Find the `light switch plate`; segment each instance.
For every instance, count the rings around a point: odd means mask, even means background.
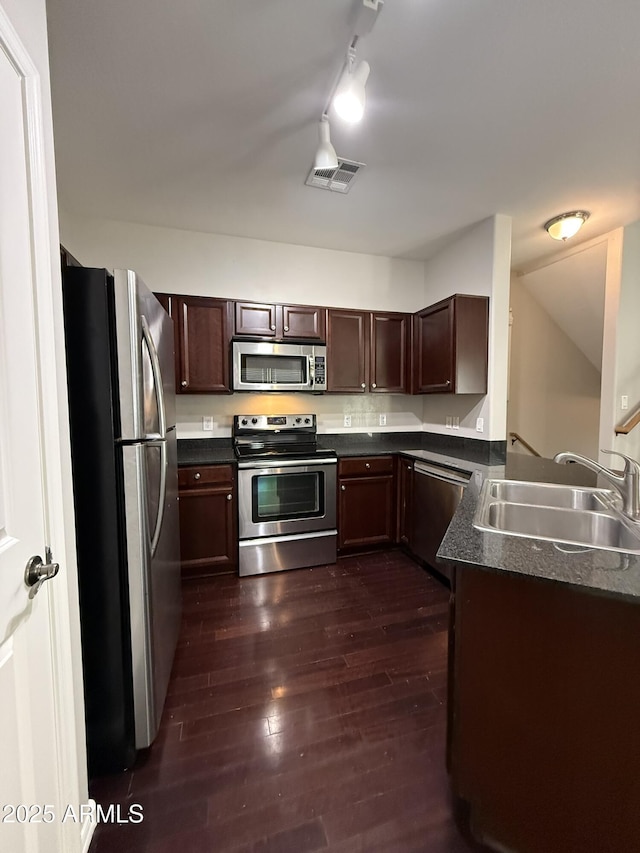
[[[350,414],[345,414],[344,417],[344,427],[351,427],[352,423],[352,419]]]
[[[484,418],[480,417],[479,416],[476,420],[476,431],[482,433],[484,430]]]
[[[629,406],[629,399],[628,395],[621,395],[621,410],[628,410]]]
[[[214,427],[214,420],[213,416],[202,416],[202,431],[213,431]]]
[[[385,414],[379,414],[379,425],[382,426],[386,426],[387,422],[387,415]]]

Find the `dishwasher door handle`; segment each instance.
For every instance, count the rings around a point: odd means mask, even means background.
[[[424,464],[424,463],[415,461],[413,470],[417,473],[432,476],[438,479],[451,484],[466,486],[471,478],[471,474],[466,472],[458,474],[457,472],[442,469]]]

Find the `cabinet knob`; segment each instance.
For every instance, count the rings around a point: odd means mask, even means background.
[[[345,485],[341,485],[341,491],[346,491],[346,487]]]
[[[364,390],[366,387],[366,383],[362,382],[361,385],[361,386]]]
[[[284,325],[286,326],[284,326],[284,331],[287,332],[289,331],[289,326]]]
[[[197,480],[201,479],[201,475],[200,472],[196,472],[194,475],[194,479]]]
[[[232,495],[231,493],[226,496],[227,501],[231,501],[232,499]]]
[[[366,469],[370,469],[371,466],[369,462],[365,463],[365,467]]]
[[[271,330],[275,331],[276,327],[275,324],[272,324],[270,327]]]
[[[374,389],[378,386],[377,385],[376,383],[372,383],[372,389]]]
[[[183,387],[187,387],[188,384],[187,380],[182,380],[181,385]]]

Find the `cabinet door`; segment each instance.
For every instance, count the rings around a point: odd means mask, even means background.
[[[178,296],[173,298],[178,328],[179,369],[177,390],[181,393],[217,393],[230,391],[229,360],[229,326],[228,317],[229,303],[225,300],[203,297],[186,297]]]
[[[414,475],[413,464],[406,459],[400,458],[398,464],[398,542],[410,548],[412,543],[412,524]]]
[[[454,309],[452,300],[447,300],[420,312],[415,317],[414,392],[421,393],[444,393],[453,391],[454,375],[454,351],[453,328]]]
[[[406,393],[407,384],[408,323],[410,318],[406,314],[373,312],[371,316],[370,339],[370,388],[372,392]]]
[[[327,388],[328,392],[361,393],[367,391],[369,380],[369,361],[368,357],[369,343],[369,335],[368,312],[328,309],[327,357],[328,377]]]
[[[286,338],[305,339],[324,341],[326,333],[326,308],[310,306],[286,306],[282,307],[282,336]]]
[[[235,334],[239,336],[244,335],[254,337],[260,337],[275,338],[277,334],[277,305],[258,303],[235,302]]]
[[[199,469],[179,469],[180,488],[179,492],[181,560],[182,576],[186,578],[234,572],[237,566],[237,544],[236,523],[237,509],[234,483],[230,476],[230,466],[204,466]]]
[[[339,549],[360,547],[372,545],[391,544],[394,540],[395,523],[394,504],[394,475],[382,475],[340,479],[338,493],[338,513]]]

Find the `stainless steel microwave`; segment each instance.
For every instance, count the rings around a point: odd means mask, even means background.
[[[289,392],[296,391],[321,392],[326,390],[326,345],[285,343],[233,341],[232,346],[233,391],[270,391]]]

